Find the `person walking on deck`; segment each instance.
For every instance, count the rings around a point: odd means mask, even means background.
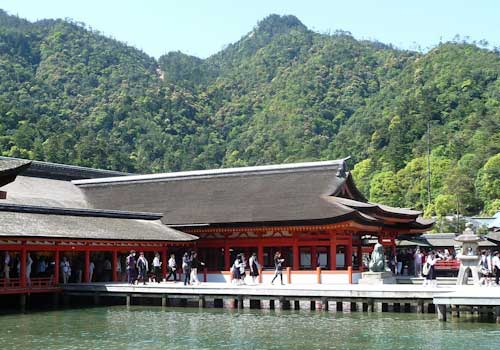
[[[284,285],[283,280],[283,276],[282,272],[283,268],[283,263],[285,259],[281,258],[281,254],[280,252],[276,252],[274,258],[275,270],[275,274],[272,280],[271,284],[274,284],[275,279],[280,275],[281,285]]]
[[[426,260],[426,265],[428,266],[424,266],[424,269],[426,273],[426,278],[423,285],[426,286],[431,286],[436,287],[437,285],[436,281],[435,266],[436,262],[441,259],[437,257],[434,251],[431,251],[429,255]]]
[[[153,268],[156,282],[159,283],[160,283],[162,279],[161,268],[162,263],[160,260],[160,255],[159,253],[155,253],[155,256],[153,260]]]
[[[31,284],[31,280],[30,279],[32,268],[33,260],[31,257],[31,253],[29,252],[27,253],[26,268],[26,281],[28,286],[32,285]]]
[[[259,263],[257,257],[257,253],[256,255],[255,251],[249,259],[249,262],[250,274],[252,278],[253,284],[256,284],[256,279],[259,275],[260,264]]]
[[[422,268],[423,254],[418,246],[417,249],[414,255],[414,275],[417,277],[421,277],[422,273]]]
[[[184,285],[186,285],[190,284],[191,266],[191,258],[187,251],[185,252],[182,259],[182,267],[184,275]]]
[[[193,252],[191,256],[191,283],[193,284],[200,285],[200,282],[198,278],[198,268],[199,268],[205,265],[203,262],[199,261],[198,257],[196,252]]]
[[[133,284],[135,283],[136,275],[136,262],[135,257],[136,253],[135,250],[132,250],[126,259],[126,263],[127,279],[129,284]]]
[[[140,255],[138,260],[137,261],[138,277],[137,282],[138,284],[141,280],[145,286],[146,285],[147,273],[149,269],[148,262],[144,256],[144,252],[140,252]]]
[[[166,281],[169,281],[170,277],[173,276],[173,281],[176,282],[177,282],[177,277],[176,272],[177,268],[176,267],[176,263],[175,254],[171,254],[170,258],[168,262],[168,271],[169,273],[166,279]]]
[[[4,277],[7,282],[9,282],[10,278],[10,271],[12,260],[11,262],[11,257],[8,251],[6,251],[4,255],[4,268],[3,266]]]
[[[492,267],[494,271],[495,277],[495,283],[498,287],[500,280],[500,261],[499,252],[495,250],[494,255],[492,261]]]
[[[71,273],[71,268],[70,263],[67,258],[67,257],[64,256],[62,261],[60,264],[63,280],[63,284],[64,284],[68,283]]]

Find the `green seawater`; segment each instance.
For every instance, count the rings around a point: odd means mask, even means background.
[[[256,310],[240,311],[224,309],[211,309],[140,307],[113,306],[109,307],[40,312],[0,316],[0,349],[18,350],[39,349],[143,349],[147,350],[164,349],[361,349],[449,349],[453,350],[468,349],[500,349],[500,326],[493,323],[484,323],[465,318],[444,323],[437,321],[435,315],[424,315],[397,313],[382,313],[378,314]]]

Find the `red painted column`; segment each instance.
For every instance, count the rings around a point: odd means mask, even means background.
[[[54,271],[54,284],[59,284],[59,273],[60,269],[59,250],[56,250],[54,253],[54,264],[55,262]]]
[[[112,280],[113,282],[117,282],[118,280],[117,267],[118,259],[117,255],[117,251],[115,248],[112,252]]]
[[[167,274],[167,246],[163,247],[161,255],[162,267],[162,278],[166,278],[165,277]]]
[[[258,247],[257,257],[259,264],[260,264],[262,268],[264,264],[264,248],[263,244],[259,242]],[[261,278],[261,273],[259,270],[259,278]]]
[[[348,244],[346,246],[346,267],[349,267],[349,265],[352,269],[352,254],[353,250],[352,241],[352,233],[350,233],[349,238]]]
[[[293,248],[293,267],[292,265],[293,270],[298,270],[300,269],[299,264],[300,258],[299,253],[299,249],[298,242],[296,241],[294,241]]]
[[[224,270],[226,271],[230,270],[231,265],[230,258],[229,244],[226,242],[225,241],[224,252]]]
[[[317,252],[317,248],[316,246],[312,246],[311,249],[311,269],[315,269],[318,265]]]
[[[362,247],[361,242],[357,248],[358,266],[359,271],[363,271],[363,260]]]
[[[27,254],[26,247],[26,243],[24,240],[22,243],[21,255],[20,260],[21,258],[20,265],[20,285],[22,288],[26,288],[26,265]]]
[[[330,269],[332,270],[336,270],[336,253],[337,249],[336,240],[336,233],[332,233],[330,244]]]
[[[89,283],[90,282],[89,278],[90,276],[89,277],[90,270],[89,272],[90,258],[90,251],[88,247],[87,248],[85,251],[84,268],[84,281],[85,283]]]

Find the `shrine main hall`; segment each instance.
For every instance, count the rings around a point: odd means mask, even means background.
[[[378,240],[389,250],[394,248],[397,235],[421,233],[430,229],[434,221],[422,218],[420,211],[369,203],[356,187],[347,165],[347,159],[328,161],[139,175],[65,165],[1,157],[0,162],[0,253],[8,252],[19,259],[19,286],[25,286],[27,253],[36,258],[43,254],[57,266],[64,255],[82,262],[83,282],[87,281],[89,264],[95,254],[100,254],[112,263],[111,281],[119,280],[119,266],[130,249],[142,250],[149,254],[159,252],[166,268],[166,257],[173,253],[179,261],[184,251],[195,250],[206,264],[205,279],[224,280],[237,253],[244,253],[247,257],[255,251],[264,270],[274,268],[273,255],[280,250],[290,271],[307,278],[320,268],[326,281],[336,282],[348,270],[358,272],[362,270],[363,254],[368,254],[374,241]],[[56,267],[53,273],[57,282],[61,279]]]

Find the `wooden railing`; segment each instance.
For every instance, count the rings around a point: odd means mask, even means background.
[[[38,277],[36,278],[32,278],[28,281],[27,279],[25,287],[22,284],[20,278],[9,278],[11,279],[1,278],[0,281],[0,294],[13,293],[26,293],[43,291],[53,289],[57,288],[56,287],[53,282],[53,277]]]

